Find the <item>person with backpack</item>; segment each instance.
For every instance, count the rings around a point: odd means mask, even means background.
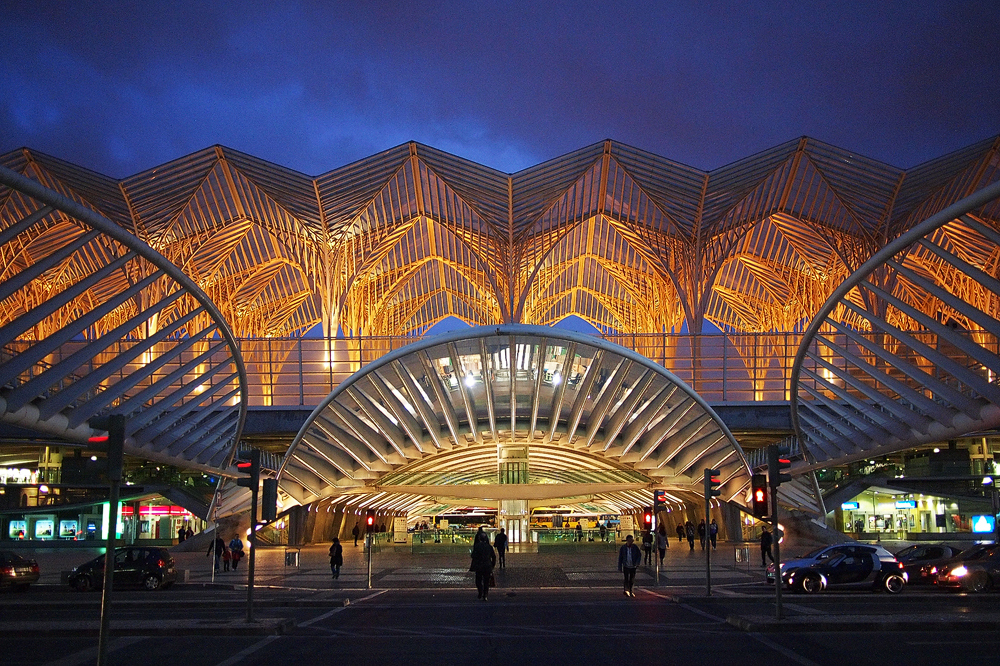
[[[237,569],[238,564],[244,555],[242,540],[235,534],[229,544],[229,548],[231,555],[231,566],[234,573]]]
[[[709,535],[712,549],[716,551],[718,530],[718,525],[716,520],[714,518],[709,526]]]
[[[693,551],[694,547],[695,529],[691,521],[687,521],[685,525],[685,531],[688,542],[689,542],[690,550]]]

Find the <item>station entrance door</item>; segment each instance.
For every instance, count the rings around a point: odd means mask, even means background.
[[[525,543],[529,541],[528,526],[528,502],[524,500],[502,500],[499,509],[499,526],[504,527],[507,534],[509,543]]]

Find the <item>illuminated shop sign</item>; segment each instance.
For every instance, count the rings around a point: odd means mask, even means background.
[[[972,531],[975,533],[990,533],[994,532],[996,523],[996,518],[991,515],[974,515],[972,518]]]
[[[859,509],[859,502],[845,502],[840,506],[844,510],[855,510]]]
[[[916,500],[902,500],[895,502],[895,508],[900,509],[908,509],[916,508]]]

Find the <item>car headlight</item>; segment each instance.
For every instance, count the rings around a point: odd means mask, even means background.
[[[951,574],[957,577],[965,576],[968,572],[967,568],[963,566],[959,566],[952,570]]]

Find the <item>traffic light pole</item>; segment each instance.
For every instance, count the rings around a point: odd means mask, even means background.
[[[706,558],[706,592],[707,596],[712,596],[711,581],[711,561],[710,526],[711,515],[710,514],[710,506],[711,496],[707,495],[705,499],[705,532],[703,546],[705,548]]]
[[[776,619],[783,620],[782,595],[782,579],[780,549],[780,542],[782,534],[779,525],[778,487],[782,481],[789,480],[791,477],[783,473],[781,469],[790,466],[789,461],[780,457],[777,445],[770,445],[768,449],[768,479],[770,488],[771,502],[772,537],[773,556],[775,568],[775,583]]]
[[[249,536],[250,550],[248,565],[247,608],[246,623],[253,623],[253,602],[255,567],[255,558],[257,547],[257,517],[258,487],[255,483],[251,488],[250,534]]]
[[[116,414],[92,419],[89,424],[94,430],[107,430],[107,472],[110,484],[109,493],[109,521],[105,556],[104,577],[102,593],[97,666],[104,666],[107,662],[108,643],[110,639],[109,630],[117,532],[120,485],[122,473],[125,424],[125,416]],[[100,437],[91,441],[101,441]]]
[[[718,469],[704,468],[704,475],[705,520],[705,532],[702,538],[702,545],[706,554],[706,592],[707,596],[711,596],[711,536],[710,532],[711,528],[711,498],[720,495],[720,491],[715,488],[721,483],[719,478],[720,470]]]

